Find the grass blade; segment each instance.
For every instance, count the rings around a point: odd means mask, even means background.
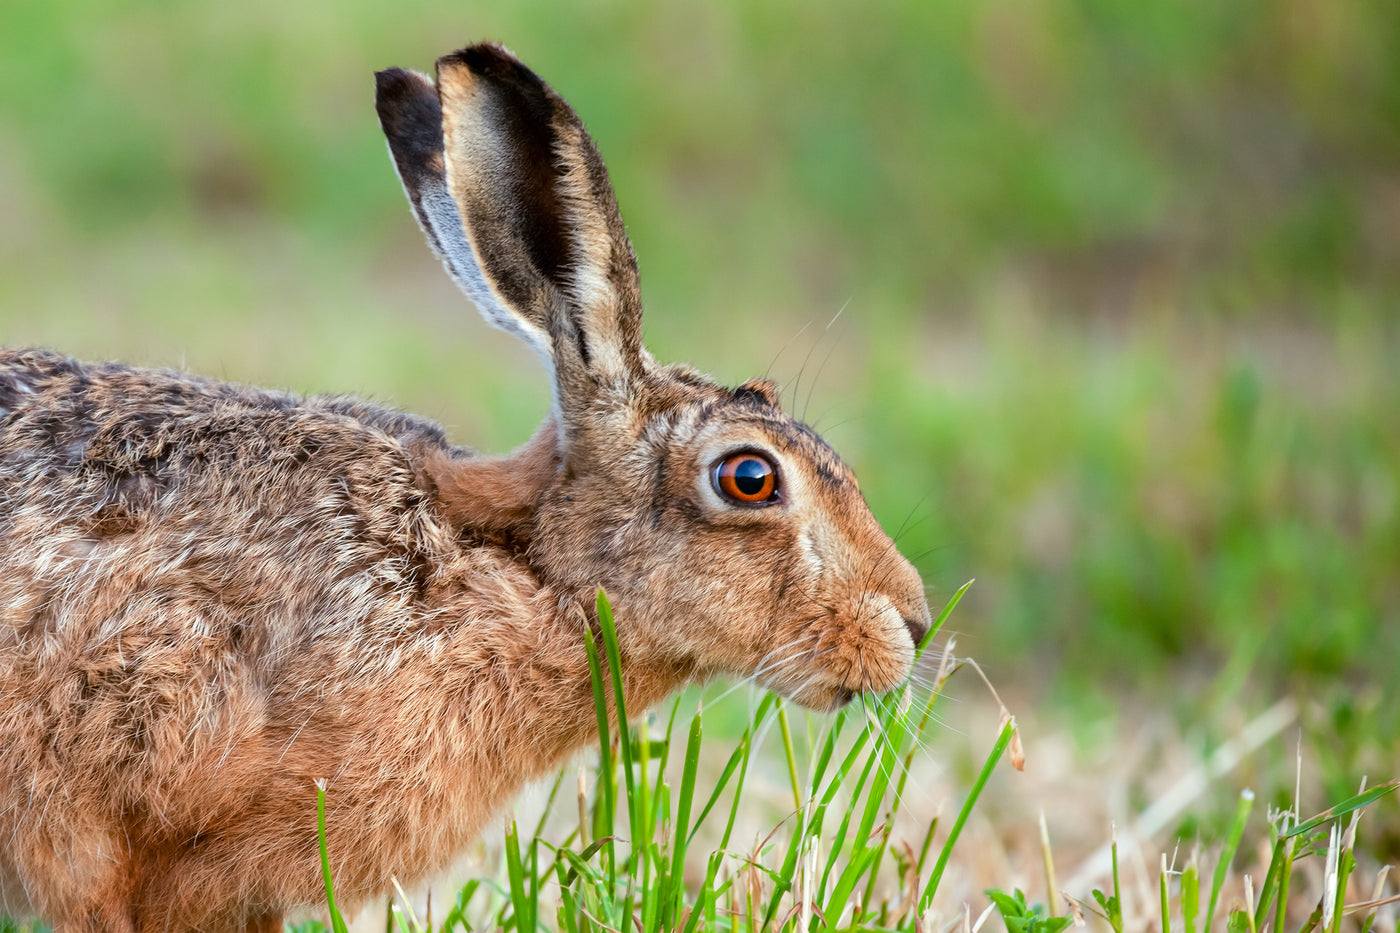
[[[532,933],[535,929],[533,914],[535,902],[526,888],[516,823],[512,820],[505,836],[505,849],[510,895],[516,921],[516,929],[521,933]]]
[[[777,702],[776,696],[768,693],[759,704],[741,744],[743,752],[740,762],[739,771],[728,820],[718,848],[722,852],[727,849],[737,817],[748,767],[750,763],[754,737],[767,714]]]
[[[1213,878],[1209,904],[1206,915],[1205,930],[1210,930],[1213,922],[1214,910],[1230,864],[1242,838],[1247,821],[1254,799],[1254,793],[1247,788],[1241,791],[1232,825],[1224,848],[1221,853]]]
[[[778,704],[778,720],[794,797],[795,808],[801,810],[803,803],[800,782],[797,771],[790,728],[784,705]]]
[[[632,749],[627,718],[619,649],[612,611],[605,593],[600,589],[597,596],[596,609],[609,669],[618,731],[620,736],[619,747],[628,804],[629,821],[634,864],[637,856],[646,843],[643,824],[645,819],[644,790],[638,788],[638,778],[634,775]]]
[[[615,787],[605,683],[603,677],[597,648],[591,637],[585,637],[584,642],[590,670],[597,722],[600,754],[596,795],[602,806],[595,809],[595,838],[604,843],[606,851],[605,858],[610,884],[615,881],[615,857],[613,843],[615,831]]]
[[[873,847],[859,849],[853,853],[845,870],[834,887],[830,898],[826,904],[826,917],[834,924],[850,900],[856,884],[868,869],[879,849]],[[852,919],[853,925],[860,925],[859,907],[856,903],[857,910]]]
[[[1326,811],[1302,823],[1283,834],[1284,839],[1302,835],[1329,821],[1365,807],[1400,787],[1400,780],[1394,780],[1348,798]]]
[[[851,818],[854,812],[853,808],[847,808],[843,814],[831,846],[831,852],[833,856],[843,850],[849,831]],[[857,800],[876,763],[878,752],[874,752],[867,759],[852,793],[852,798]],[[837,862],[834,857],[829,859],[818,886],[818,898],[825,901],[825,893],[830,874]],[[864,839],[857,834],[854,841],[854,846],[859,847],[864,844]]]
[[[969,580],[956,590],[945,604],[916,649],[916,664],[918,659],[937,636],[949,616],[976,580]]]
[[[1160,910],[1161,918],[1161,933],[1171,933],[1168,885],[1168,874],[1165,853],[1161,857],[1161,871],[1159,877]]]
[[[670,874],[674,892],[670,909],[663,919],[663,925],[670,926],[679,915],[683,903],[684,887],[682,880],[690,828],[689,822],[703,733],[702,718],[698,708],[692,720],[687,744],[673,834],[672,868]]]
[[[1015,717],[1008,717],[991,752],[986,760],[965,801],[952,827],[916,908],[919,914],[924,913],[930,906],[959,835],[964,827],[977,800],[984,789],[995,767],[1005,752],[1016,730]]]
[[[1283,866],[1283,850],[1288,845],[1288,841],[1281,837],[1276,840],[1271,852],[1271,856],[1263,884],[1260,891],[1259,900],[1253,919],[1253,929],[1262,929],[1264,921],[1267,916],[1279,883],[1279,876]]]
[[[1283,862],[1279,876],[1277,902],[1276,906],[1274,931],[1283,931],[1286,917],[1287,900],[1291,881],[1293,860],[1296,843],[1295,839],[1284,836],[1280,841],[1287,843],[1283,855]]]
[[[335,902],[332,877],[330,868],[326,835],[325,801],[326,791],[326,782],[319,779],[316,783],[317,797],[317,813],[318,841],[324,887],[326,896],[328,913],[331,923],[333,933],[347,933],[347,925]]]
[[[1193,857],[1193,861],[1183,873],[1181,885],[1181,898],[1183,918],[1183,925],[1186,933],[1196,933],[1196,925],[1199,914],[1199,873]]]
[[[749,738],[746,733],[732,753],[716,783],[715,787],[691,829],[687,843],[693,842],[694,837],[700,826],[717,803],[728,783],[744,758],[749,742]]]

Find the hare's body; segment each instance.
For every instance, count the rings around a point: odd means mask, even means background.
[[[282,904],[312,902],[316,895],[314,780],[329,780],[329,837],[341,889],[352,898],[386,889],[392,876],[419,877],[462,848],[519,782],[547,770],[587,738],[592,705],[578,619],[562,618],[558,598],[511,549],[526,542],[491,542],[451,527],[422,464],[431,455],[472,468],[429,422],[343,399],[306,399],[119,366],[82,367],[49,354],[0,352],[0,798],[0,862],[41,897],[44,913],[114,925],[107,909],[144,927],[254,919]],[[654,669],[636,687],[653,700],[678,680]]]
[[[534,438],[509,457],[481,457],[452,446],[434,423],[347,398],[291,396],[113,364],[85,366],[45,351],[0,351],[0,891],[3,911],[33,906],[65,932],[273,929],[287,908],[316,902],[320,888],[314,783],[327,783],[329,845],[339,896],[353,904],[443,867],[525,781],[549,771],[595,734],[585,646],[599,585],[614,599],[629,704],[640,711],[689,679],[742,674],[817,709],[900,684],[930,619],[919,577],[870,515],[849,471],[819,437],[781,411],[773,384],[757,380],[729,390],[684,367],[658,365],[642,347],[636,265],[600,158],[575,115],[547,85],[498,46],[475,46],[439,60],[437,82],[396,68],[379,74],[377,107],[399,174],[431,246],[490,321],[524,338],[551,366],[555,402]]]

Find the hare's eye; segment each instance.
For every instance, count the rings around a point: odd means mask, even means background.
[[[718,493],[724,498],[736,504],[749,506],[766,505],[778,501],[777,488],[777,472],[773,464],[764,456],[749,451],[728,456],[714,467],[713,482]]]

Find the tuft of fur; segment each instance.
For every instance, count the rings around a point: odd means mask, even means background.
[[[871,516],[848,469],[817,435],[781,411],[775,385],[758,380],[730,390],[685,367],[657,365],[642,346],[636,266],[602,162],[576,115],[546,84],[497,45],[477,45],[440,59],[436,81],[396,68],[378,75],[378,109],[396,167],[430,245],[490,322],[520,335],[552,364],[555,405],[533,438],[513,454],[490,458],[453,445],[433,422],[347,397],[302,397],[116,364],[83,364],[45,350],[0,350],[0,896],[0,911],[36,910],[62,930],[278,930],[285,910],[319,900],[314,782],[327,781],[328,837],[340,895],[351,906],[444,867],[525,782],[548,772],[596,735],[584,640],[593,637],[592,599],[601,585],[615,602],[629,704],[643,710],[689,680],[744,675],[817,709],[900,684],[930,618],[919,577]],[[782,497],[766,508],[737,507],[714,489],[713,466],[736,451],[758,452],[778,468]]]

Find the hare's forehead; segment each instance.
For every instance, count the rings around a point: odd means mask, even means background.
[[[755,449],[773,452],[787,468],[809,473],[824,486],[839,488],[856,485],[853,474],[835,451],[810,427],[791,418],[775,406],[755,404],[750,401],[726,399],[678,407],[653,421],[653,430],[666,436],[672,451],[683,449],[697,459],[706,461],[729,450]]]

